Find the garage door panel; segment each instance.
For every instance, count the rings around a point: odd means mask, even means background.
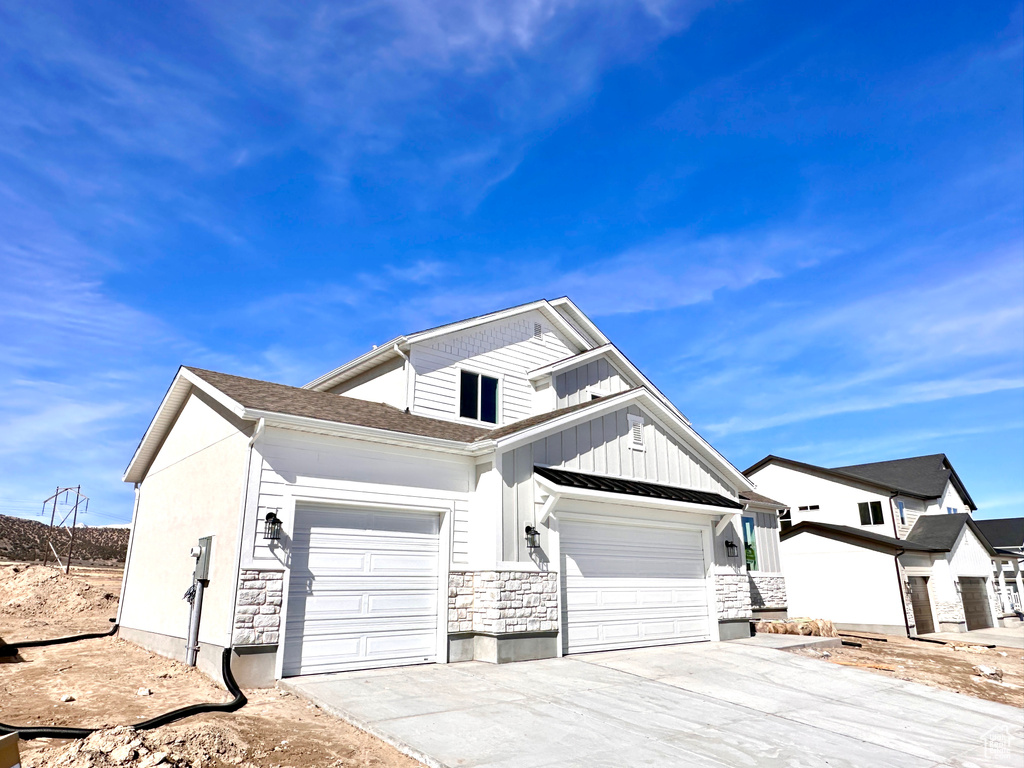
[[[990,610],[989,596],[985,579],[973,577],[959,577],[962,601],[968,630],[989,628],[993,626]]]
[[[307,674],[435,661],[437,645],[439,568],[438,516],[372,512],[339,509],[331,512],[301,510],[297,512],[287,619],[285,623],[284,675]]]
[[[569,521],[560,525],[563,556],[564,618],[568,653],[711,639],[702,533],[689,529],[661,528]]]

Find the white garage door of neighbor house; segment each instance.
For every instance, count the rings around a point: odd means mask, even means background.
[[[566,651],[570,653],[709,640],[711,636],[702,535],[698,530],[615,525],[592,522],[562,521],[559,526],[565,585],[564,616],[566,628]]]
[[[283,675],[288,676],[431,662],[436,660],[438,616],[439,522],[438,515],[346,509],[301,509],[297,509],[285,629]]]

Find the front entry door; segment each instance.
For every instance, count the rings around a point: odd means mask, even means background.
[[[927,634],[935,631],[928,591],[928,579],[924,577],[910,577],[910,584],[912,603],[912,608],[915,621],[917,634]]]

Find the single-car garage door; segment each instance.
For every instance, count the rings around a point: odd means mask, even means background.
[[[707,640],[711,638],[702,533],[692,529],[635,526],[564,520],[559,524],[564,584],[563,618],[566,629],[565,652],[571,653]]]
[[[297,508],[285,628],[283,674],[287,676],[430,662],[436,661],[438,615],[439,519],[436,515],[344,509],[309,509]]]
[[[973,577],[960,577],[959,580],[964,611],[968,630],[972,630],[988,628],[993,626],[990,609],[989,598],[985,579]]]

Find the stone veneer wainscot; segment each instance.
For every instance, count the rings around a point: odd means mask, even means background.
[[[558,631],[558,581],[556,573],[517,571],[478,571],[474,572],[452,572],[449,576],[448,629],[450,633],[474,632],[492,634],[499,634],[541,631]]]
[[[259,645],[278,644],[280,635],[280,616],[283,594],[283,574],[278,571],[242,570],[240,576],[234,624],[233,645]]]

